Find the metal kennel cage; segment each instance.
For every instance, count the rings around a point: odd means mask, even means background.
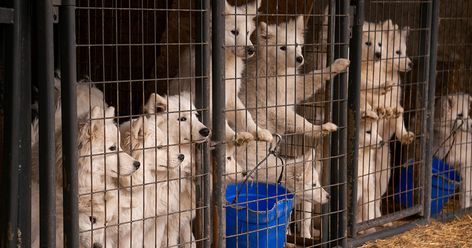
[[[410,0],[380,1],[301,0],[155,1],[117,1],[109,0],[43,1],[0,1],[0,132],[2,191],[5,200],[1,206],[1,246],[82,247],[162,246],[187,247],[297,246],[314,247],[356,246],[371,240],[397,234],[430,221],[431,217],[447,220],[471,210],[462,206],[464,176],[471,161],[452,163],[445,169],[433,156],[438,148],[437,126],[457,120],[440,112],[442,98],[472,93],[468,86],[470,5],[467,1]],[[152,180],[131,176],[128,186],[121,182],[127,176],[104,177],[105,187],[97,190],[93,175],[81,179],[82,168],[93,169],[93,159],[102,156],[105,173],[114,155],[139,161],[142,171],[154,164]],[[371,106],[376,114],[402,116],[404,125],[394,132],[412,131],[408,142],[390,135],[377,144],[367,144],[366,119],[366,104],[383,104],[387,105]],[[95,141],[90,137],[90,150],[84,150],[82,131],[88,125],[104,126],[104,138],[111,129],[119,143],[111,151],[104,143],[98,152],[92,149]],[[198,123],[211,128],[211,138],[201,143],[191,131]],[[337,131],[314,139],[315,127],[328,122],[336,123]],[[274,215],[286,219],[271,226],[262,223],[270,216],[271,204],[283,208]],[[391,131],[390,119],[378,116],[368,123]],[[165,225],[162,244],[156,237],[145,240],[147,229],[155,230]],[[39,141],[31,124],[37,117],[30,109],[38,101]],[[347,72],[330,66],[341,58],[350,58]],[[166,206],[149,214],[143,204],[149,201]],[[177,168],[169,168],[173,154],[185,155]],[[233,144],[246,131],[258,140]],[[315,82],[325,86],[314,94],[307,94],[306,88]],[[264,128],[273,134],[273,142],[265,143],[260,135]],[[449,194],[438,194],[438,185],[452,184]],[[361,203],[357,197],[376,190],[380,191]],[[104,95],[99,103],[79,99],[91,99],[98,91]],[[379,160],[365,162],[366,156],[383,152]],[[281,87],[285,90],[271,99],[270,90]],[[249,132],[249,115],[255,121],[256,132]],[[471,119],[461,112],[461,129]],[[236,132],[235,140],[227,138],[228,126]],[[304,96],[292,103],[290,91]],[[369,177],[367,189],[359,189],[359,183]],[[372,215],[364,210],[368,205],[380,211]],[[471,139],[458,144],[467,152]],[[292,131],[290,125],[297,127],[299,120],[306,120],[301,128]],[[380,86],[364,87],[370,81],[382,82]],[[259,200],[249,199],[251,186]],[[379,55],[365,47],[379,46]],[[176,227],[179,233],[177,239],[169,233]],[[229,106],[228,101],[242,101],[241,105]],[[165,171],[158,170],[157,160],[162,161]],[[275,195],[269,195],[269,185],[275,186]],[[140,203],[138,211],[125,206]],[[106,110],[109,105],[115,107],[113,116]],[[261,2],[253,13],[249,5]],[[58,156],[62,159],[62,167],[55,166]],[[192,230],[180,235],[183,225]],[[229,41],[246,34],[246,40]],[[401,93],[388,97],[393,88]],[[77,116],[81,109],[85,109],[86,116]],[[235,55],[240,48],[245,50],[244,55]],[[82,187],[89,181],[93,182],[87,190]],[[153,92],[164,98],[155,97],[148,101]],[[92,116],[97,105],[102,111]],[[227,219],[234,212],[240,218]],[[140,122],[155,125],[148,129]],[[289,87],[291,82],[304,89]],[[371,72],[368,66],[380,66]],[[275,108],[275,118],[268,118]],[[230,200],[229,190],[236,192]],[[174,208],[169,202],[176,197]],[[293,204],[291,212],[285,204]],[[188,82],[196,87],[185,88]],[[127,144],[118,141],[127,137]]]

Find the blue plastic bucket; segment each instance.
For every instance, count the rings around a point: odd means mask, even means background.
[[[434,215],[440,213],[442,209],[449,199],[454,193],[459,184],[460,176],[455,170],[442,160],[433,157],[432,164],[432,171],[431,214]],[[414,202],[413,194],[414,188],[413,181],[413,165],[411,161],[406,166],[401,167],[400,179],[395,189],[395,196],[396,200],[402,207],[409,208],[413,206]]]
[[[284,247],[287,225],[293,206],[293,194],[278,184],[256,183],[247,182],[249,183],[228,184],[226,191],[226,199],[227,203],[226,212],[226,245],[228,248],[245,247],[269,247],[273,248],[280,247]]]

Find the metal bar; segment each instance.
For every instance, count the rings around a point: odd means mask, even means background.
[[[31,117],[30,113],[31,99],[31,7],[30,1],[12,1],[9,7],[13,8],[11,25],[6,27],[6,62],[5,99],[4,132],[5,137],[4,141],[2,180],[2,194],[6,202],[1,205],[2,216],[1,222],[0,247],[7,247],[28,246],[31,242],[30,236],[31,232],[31,138],[30,129]],[[3,11],[0,16],[4,15]]]
[[[434,110],[436,82],[437,49],[438,43],[439,10],[439,6],[440,4],[438,0],[432,0],[430,24],[431,31],[430,42],[429,70],[428,81],[426,85],[425,94],[427,97],[425,117],[424,121],[425,125],[424,135],[426,144],[424,148],[425,168],[424,176],[425,175],[424,209],[423,216],[429,221],[431,213],[431,191],[432,183],[431,185],[432,171],[432,153],[433,155],[432,146],[434,137],[434,129],[433,125],[434,121]]]
[[[54,61],[53,49],[53,11],[51,1],[45,0],[35,1],[36,19],[36,48],[37,54],[36,59],[37,77],[39,88],[39,138],[40,136],[39,147],[40,203],[40,247],[55,247],[56,243],[55,219],[56,217],[55,201],[56,197],[55,188],[55,179],[56,175],[55,168],[55,130],[54,115],[55,111],[54,100],[54,69],[53,65]]]
[[[197,8],[201,11],[196,20],[197,24],[195,54],[195,67],[196,97],[195,102],[197,109],[202,109],[199,118],[206,126],[209,126],[209,113],[208,109],[209,105],[208,82],[208,73],[209,53],[208,45],[209,33],[209,16],[208,12],[210,8],[208,0],[197,0]],[[197,239],[203,239],[203,243],[201,247],[210,247],[210,241],[209,237],[211,225],[209,221],[210,219],[210,213],[209,209],[210,203],[210,195],[209,178],[210,166],[209,148],[207,143],[198,146],[201,164],[197,167],[201,171],[197,171],[197,175],[203,175],[203,179],[197,180],[198,184],[196,208],[199,209],[203,209],[203,216],[198,210],[196,219],[198,223],[199,230],[197,235],[202,234],[203,237],[197,237]]]
[[[387,229],[364,236],[356,238],[357,239],[349,239],[348,243],[349,245],[345,247],[355,247],[360,246],[366,242],[369,241],[377,239],[382,239],[402,233],[410,230],[420,225],[428,224],[427,223],[424,219],[420,219],[418,220],[404,224],[395,228]]]
[[[331,183],[337,186],[331,187],[331,198],[330,203],[331,211],[339,213],[330,215],[330,240],[332,240],[331,246],[346,246],[347,215],[346,212],[346,193],[347,187],[346,183],[347,177],[347,169],[346,165],[347,161],[346,153],[347,149],[347,100],[347,74],[342,74],[334,79],[332,97],[333,102],[332,107],[333,113],[332,120],[338,127],[338,131],[332,134],[331,143]],[[334,58],[348,58],[348,52],[349,32],[349,19],[348,17],[349,5],[348,1],[337,0],[336,4],[335,35],[334,44],[335,42]]]
[[[0,23],[5,24],[13,24],[15,19],[15,9],[11,8],[6,8],[0,7]]]
[[[422,102],[426,104],[430,108],[426,110],[423,116],[422,132],[424,133],[421,140],[421,146],[423,150],[421,155],[425,163],[424,170],[420,171],[420,175],[423,180],[423,188],[424,192],[423,197],[423,207],[424,205],[423,216],[429,220],[430,215],[431,189],[431,179],[432,173],[431,169],[432,163],[431,148],[433,141],[432,137],[433,133],[429,133],[431,136],[427,135],[432,129],[433,119],[429,119],[431,113],[428,111],[432,109],[429,102],[429,89],[431,86],[426,82],[430,79],[429,74],[430,63],[429,59],[430,47],[430,35],[431,37],[430,29],[432,16],[431,2],[426,2],[421,5],[421,28],[419,44],[420,54],[422,55],[418,64],[423,67],[419,72],[418,78],[418,82],[425,82],[424,90],[422,93]],[[434,94],[433,99],[434,101]]]
[[[417,206],[411,208],[405,209],[401,211],[390,213],[392,214],[385,215],[379,218],[374,219],[360,223],[356,224],[357,226],[357,231],[359,231],[378,226],[398,220],[402,219],[406,217],[412,216],[416,214],[420,214],[423,210],[423,206],[421,205],[415,205]]]
[[[79,231],[78,222],[78,205],[77,152],[77,116],[76,83],[76,62],[75,39],[75,0],[63,1],[60,7],[60,21],[59,25],[60,29],[59,38],[60,42],[61,82],[62,120],[63,183],[63,202],[64,216],[63,220],[64,232],[64,247],[74,248],[79,246],[79,242],[78,235]]]
[[[225,19],[223,15],[225,5],[225,1],[212,0],[212,35],[212,69],[212,129],[213,127],[212,141],[216,144],[213,153],[213,168],[212,172],[214,185],[213,186],[213,199],[212,210],[213,228],[213,246],[222,248],[226,247],[225,236],[225,217],[224,204],[225,186],[223,180],[223,176],[225,172],[225,114],[224,110],[225,102],[225,87],[224,74],[225,70],[224,49],[224,36],[222,35],[225,31]]]
[[[352,36],[350,40],[350,57],[349,82],[348,103],[349,108],[347,121],[348,125],[348,156],[349,154],[348,165],[349,170],[348,175],[350,187],[352,191],[349,198],[350,210],[348,213],[348,224],[350,228],[350,235],[354,238],[357,234],[356,218],[357,214],[357,195],[358,165],[358,151],[359,143],[358,136],[360,121],[360,92],[362,45],[363,25],[365,16],[364,15],[364,0],[358,0],[354,3],[355,9],[353,19],[352,32]]]

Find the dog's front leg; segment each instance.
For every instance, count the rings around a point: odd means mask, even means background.
[[[324,87],[326,81],[339,74],[346,71],[350,63],[349,59],[341,59],[336,60],[329,66],[323,69],[313,71],[312,74],[301,75],[296,77],[296,103],[299,103],[305,100],[314,94],[319,90]]]
[[[315,125],[311,123],[303,117],[299,115],[290,107],[280,107],[276,109],[272,108],[268,110],[268,114],[270,119],[277,124],[277,132],[290,133],[302,133],[311,137],[315,139],[321,137],[337,130],[337,126],[335,124],[328,122],[324,124],[320,125]]]
[[[395,134],[398,140],[403,144],[409,144],[413,142],[415,138],[415,134],[414,133],[409,131],[406,129],[403,117],[403,114],[401,114],[395,121]]]
[[[252,117],[251,112],[247,111],[245,106],[242,102],[238,96],[235,100],[236,100],[235,112],[228,112],[227,118],[239,127],[247,127],[247,131],[257,138],[257,140],[262,141],[271,142],[273,138],[271,132],[266,129],[257,126],[257,125]]]

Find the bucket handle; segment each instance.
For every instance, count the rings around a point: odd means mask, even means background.
[[[281,172],[278,177],[277,182],[278,185],[281,182],[284,170],[285,164],[285,160],[281,157],[280,152],[280,145],[282,140],[282,136],[280,134],[276,133],[273,135],[275,139],[275,146],[274,143],[270,143],[267,155],[252,169],[248,172],[242,184],[246,184],[249,179],[252,175],[262,163],[268,159],[271,155],[275,156],[276,158],[280,160],[282,167]],[[242,189],[242,187],[238,189],[236,196],[231,203],[231,205],[235,204],[235,201],[238,199]]]

